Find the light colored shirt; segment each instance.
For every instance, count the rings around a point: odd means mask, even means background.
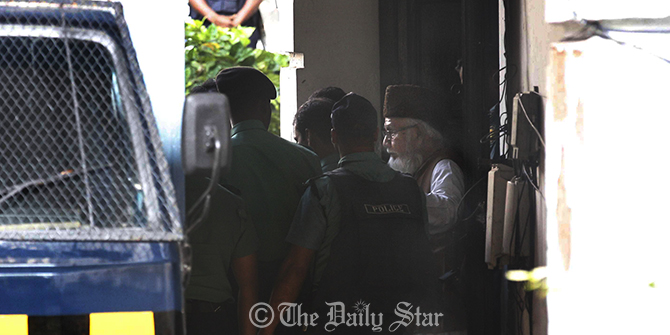
[[[462,171],[454,161],[445,158],[437,163],[432,173],[430,192],[426,196],[426,202],[428,214],[429,234],[434,235],[446,232],[456,224],[458,219],[457,214],[458,206],[464,194],[464,176]]]

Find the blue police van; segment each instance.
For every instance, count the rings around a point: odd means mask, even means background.
[[[0,334],[180,334],[184,333],[183,310],[183,286],[188,270],[188,251],[174,189],[149,99],[120,5],[114,2],[65,1],[12,1],[0,3]],[[220,139],[225,142],[227,122],[212,124],[221,120],[222,98],[206,95],[186,102],[184,120],[184,150],[190,149],[183,171],[217,171],[224,159]],[[208,197],[205,193],[198,203],[206,209]]]

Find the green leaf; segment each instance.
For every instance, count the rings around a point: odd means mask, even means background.
[[[194,85],[200,84],[206,80],[215,77],[221,69],[236,66],[252,66],[267,75],[279,92],[279,70],[288,65],[288,56],[250,48],[248,48],[249,38],[255,28],[251,27],[243,27],[223,28],[212,25],[205,27],[202,20],[196,20],[186,19],[185,24],[185,90],[187,94]],[[278,135],[280,122],[279,114],[280,100],[279,95],[276,99],[271,101],[273,111],[270,128],[271,132]]]
[[[279,111],[276,110],[272,112],[271,116],[271,120],[268,131],[278,136],[280,136],[280,120]]]
[[[530,278],[530,272],[523,270],[508,270],[505,275],[507,279],[507,280],[520,282],[521,281],[528,281]]]
[[[250,66],[250,67],[254,65],[255,63],[255,59],[253,56],[249,56],[240,61],[239,64],[241,66]]]
[[[268,77],[278,89],[279,86],[280,80],[280,78],[279,74],[271,73],[267,74]]]

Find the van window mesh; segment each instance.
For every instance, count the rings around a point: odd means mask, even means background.
[[[0,4],[0,239],[21,240],[179,240],[182,236],[173,191],[147,94],[119,4],[84,2],[71,3],[20,1]]]

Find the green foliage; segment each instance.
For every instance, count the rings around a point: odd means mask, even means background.
[[[250,42],[249,38],[254,28],[245,27],[221,28],[214,25],[207,27],[203,26],[203,21],[189,19],[185,23],[185,72],[186,94],[188,94],[193,86],[200,84],[210,78],[214,78],[219,71],[226,68],[236,66],[249,66],[257,69],[264,73],[273,83],[279,93],[279,69],[288,65],[288,59],[286,55],[272,53],[264,50],[248,48]],[[272,101],[273,113],[269,131],[279,135],[279,105],[280,99],[278,94],[278,98]]]
[[[541,297],[546,297],[549,290],[547,283],[547,271],[546,267],[537,267],[531,271],[519,270],[510,270],[506,272],[506,279],[510,281],[521,282],[525,282],[525,289],[528,291],[538,291]]]

